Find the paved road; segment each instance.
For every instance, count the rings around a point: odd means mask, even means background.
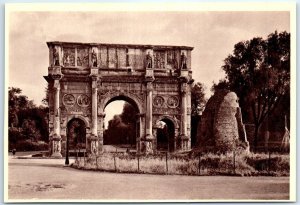
[[[268,199],[283,199],[288,200],[289,196],[289,177],[238,177],[216,176],[185,176],[169,175],[165,176],[159,175],[137,174],[127,174],[109,173],[90,171],[83,171],[63,166],[64,161],[60,159],[17,159],[9,156],[8,177],[8,196],[11,201],[19,199],[36,199],[46,201],[50,199],[67,200],[109,200],[149,200],[153,201],[162,200],[197,200],[214,199],[221,200],[240,199],[244,200],[251,199],[261,200]]]

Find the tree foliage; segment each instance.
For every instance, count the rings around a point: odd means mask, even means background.
[[[136,139],[136,124],[137,116],[136,116],[138,113],[136,108],[130,104],[126,102],[124,104],[122,113],[119,115],[115,115],[112,120],[111,119],[108,123],[108,127],[105,133],[104,139],[106,144],[128,144],[135,145]]]
[[[204,109],[206,103],[205,94],[205,88],[203,84],[199,82],[195,83],[194,83],[191,90],[191,110],[192,116],[196,116],[200,114]]]
[[[191,91],[191,140],[192,146],[195,146],[196,144],[197,131],[198,125],[200,121],[200,116],[203,111],[207,100],[206,101],[205,94],[205,88],[203,84],[199,82],[197,82],[193,84]]]
[[[267,39],[258,38],[254,38],[250,40],[237,43],[234,47],[234,51],[225,60],[222,68],[226,74],[226,79],[219,82],[219,84],[213,86],[213,89],[224,88],[228,88],[236,92],[239,98],[240,106],[242,107],[244,120],[254,123],[255,127],[254,142],[254,146],[257,147],[258,135],[258,130],[264,121],[274,110],[285,94],[289,91],[290,81],[290,34],[286,32],[279,33],[276,31],[268,36]]]
[[[28,96],[22,95],[22,90],[19,88],[9,87],[8,95],[9,115],[9,147],[16,147],[18,143],[28,140],[32,142],[43,141],[48,142],[48,108],[42,106],[38,107],[34,105],[32,100],[28,100]]]

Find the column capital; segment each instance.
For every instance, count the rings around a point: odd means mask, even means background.
[[[103,118],[107,115],[104,113],[100,113],[99,111],[98,116]]]
[[[98,88],[93,86],[92,87],[92,94],[95,94],[96,96],[98,89]]]
[[[60,90],[60,84],[59,80],[55,80],[54,84],[54,88],[57,90]]]
[[[182,82],[184,83],[181,83],[181,92],[182,94],[186,94],[188,90],[188,87],[186,82]]]
[[[153,87],[152,80],[151,82],[147,82],[146,87],[147,91],[153,91]]]

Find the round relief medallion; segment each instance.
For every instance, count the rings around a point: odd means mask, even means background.
[[[77,100],[77,104],[82,107],[86,107],[89,106],[90,102],[90,99],[89,98],[86,94],[82,94],[78,96]]]
[[[65,94],[63,97],[63,104],[66,106],[73,106],[75,103],[75,97],[71,94]]]
[[[172,108],[176,108],[179,104],[179,101],[177,97],[175,96],[170,96],[167,101],[168,106]]]
[[[164,98],[161,96],[156,96],[153,101],[153,105],[156,107],[162,107],[164,103]]]

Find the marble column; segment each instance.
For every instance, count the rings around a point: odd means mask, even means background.
[[[99,141],[98,146],[98,150],[101,154],[104,151],[103,148],[104,131],[104,122],[105,114],[103,113],[99,113],[98,116],[98,143]]]
[[[152,95],[153,90],[152,86],[152,83],[147,83],[147,104],[146,121],[146,136],[148,137],[152,137],[152,100],[153,102]]]
[[[147,93],[147,99],[146,124],[146,140],[145,138],[146,153],[153,153],[153,141],[152,124],[152,99],[153,101],[152,97],[153,87],[152,82],[147,82],[147,87],[146,85]]]
[[[181,149],[184,151],[188,149],[188,142],[189,138],[187,134],[187,84],[186,82],[182,82],[181,87]]]
[[[98,114],[97,109],[98,106],[97,101],[97,95],[98,91],[97,86],[97,80],[93,79],[92,84],[92,135],[93,135],[97,136],[97,120],[98,122],[97,117]]]
[[[97,95],[98,91],[97,86],[97,80],[98,80],[96,76],[92,76],[92,126],[91,135],[92,133],[91,140],[91,154],[98,154],[98,144],[99,146],[98,139],[98,121],[97,117],[98,113],[97,108]]]
[[[54,80],[54,113],[53,128],[52,145],[52,157],[62,157],[61,152],[61,144],[60,125],[60,80],[61,76],[53,76]]]
[[[188,84],[187,99],[187,136],[189,136],[188,145],[187,149],[191,149],[191,136],[190,138],[191,134],[191,91],[190,93],[191,89],[191,84]]]
[[[145,116],[145,114],[138,114],[137,117],[138,118],[137,121],[139,129],[140,130],[136,130],[139,132],[139,135],[137,139],[136,140],[137,152],[140,153],[141,153],[142,143],[141,145],[142,141],[142,137],[145,136],[145,126],[144,128],[145,124],[144,122]]]

